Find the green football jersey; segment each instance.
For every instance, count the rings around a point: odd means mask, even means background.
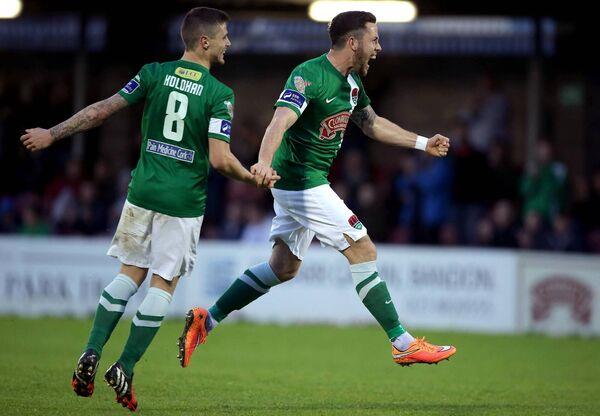
[[[331,63],[325,54],[301,64],[293,70],[284,88],[275,105],[277,107],[287,107],[296,112],[299,118],[285,134],[281,144],[274,156],[273,167],[282,178],[274,186],[279,189],[290,190],[303,190],[330,183],[327,178],[332,163],[342,144],[343,136],[352,113],[369,105],[370,101],[365,92],[359,75],[353,72],[344,77]]]
[[[233,91],[211,75],[206,67],[189,61],[179,60],[170,62],[145,64],[139,73],[118,93],[131,104],[146,99],[141,126],[142,137],[141,154],[129,185],[127,200],[134,205],[175,217],[197,217],[204,214],[209,163],[208,156],[208,139],[212,138],[229,142],[230,138],[234,99]]]

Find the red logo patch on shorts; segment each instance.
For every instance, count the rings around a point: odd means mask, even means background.
[[[356,215],[352,215],[348,220],[349,224],[354,228],[359,230],[363,228],[363,226],[359,219],[358,219]]]

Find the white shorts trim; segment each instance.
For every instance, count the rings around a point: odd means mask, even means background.
[[[299,191],[289,191],[277,189],[272,189],[274,200],[274,208],[276,215],[272,223],[270,241],[274,243],[277,238],[283,240],[298,259],[302,260],[314,236],[318,238],[322,245],[333,247],[340,252],[350,247],[344,235],[349,236],[354,242],[367,235],[367,229],[331,188],[328,184],[317,186],[317,187]]]
[[[118,259],[121,263],[149,269],[151,273],[156,274],[167,280],[171,281],[174,277],[188,275],[193,269],[203,216],[192,218],[182,218],[169,216],[134,205],[127,200],[124,205],[116,231],[107,254]]]

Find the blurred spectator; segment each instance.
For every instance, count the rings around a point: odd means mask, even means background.
[[[396,198],[399,207],[398,218],[398,226],[394,234],[393,242],[404,243],[411,241],[418,225],[419,217],[418,206],[420,197],[418,191],[415,181],[416,169],[417,169],[416,158],[405,153],[399,160],[400,171],[394,180]]]
[[[403,159],[402,168],[403,170],[395,180],[395,189],[397,196],[401,202],[400,215],[400,225],[413,236],[415,242],[429,244],[433,244],[439,241],[439,231],[440,227],[450,215],[450,211],[452,188],[452,178],[453,174],[451,162],[448,158],[431,158],[418,155],[419,168],[413,156]]]
[[[15,200],[10,197],[6,196],[1,198],[0,199],[0,233],[13,233],[17,231],[17,222],[15,217],[16,209],[15,204]]]
[[[454,178],[452,191],[454,203],[454,209],[453,218],[455,222],[462,225],[459,234],[460,241],[471,244],[475,241],[477,220],[484,214],[487,196],[491,189],[487,174],[488,168],[485,155],[474,149],[467,139],[468,131],[467,126],[463,123],[457,122],[451,134],[452,142],[451,156],[454,160]]]
[[[108,207],[101,198],[98,198],[96,188],[92,182],[86,181],[81,184],[79,198],[77,202],[77,215],[76,228],[79,233],[87,235],[92,235],[106,232],[106,214]]]
[[[544,140],[538,144],[537,169],[525,173],[515,168],[509,157],[510,139],[516,130],[510,128],[510,105],[506,94],[492,76],[484,75],[473,93],[471,107],[459,114],[447,135],[453,140],[448,159],[434,159],[417,152],[392,149],[369,140],[353,125],[349,126],[342,152],[331,172],[332,187],[364,223],[373,239],[408,244],[420,243],[559,250],[588,250],[600,253],[600,184],[600,169],[590,175],[573,177],[570,195],[566,195],[567,168],[553,156],[552,146]],[[17,140],[23,129],[30,126],[32,113],[38,125],[48,127],[72,111],[71,80],[65,70],[37,72],[35,77],[22,77],[22,71],[2,72],[0,76],[0,172],[6,180],[0,183],[0,233],[103,235],[114,231],[126,196],[131,170],[139,152],[140,141],[130,140],[122,158],[113,158],[114,132],[139,136],[139,126],[125,117],[116,121],[120,128],[101,130],[87,140],[82,159],[72,158],[72,141],[66,139],[46,151],[33,154],[26,152]],[[202,232],[203,239],[217,238],[267,242],[272,201],[269,193],[229,180],[218,174],[210,174],[206,212]],[[263,131],[273,111],[267,105],[261,112],[240,110],[234,129],[233,151],[247,167],[255,161]],[[368,87],[371,95],[380,94],[382,106],[389,91],[389,76]],[[453,120],[455,109],[449,108],[445,115],[446,122]],[[88,96],[98,95],[97,87],[91,83]],[[409,114],[397,114],[407,118],[407,128],[414,121]],[[390,171],[397,159],[399,173]]]
[[[449,216],[450,212],[453,174],[451,162],[449,158],[425,158],[420,157],[422,166],[417,172],[414,178],[415,183],[418,190],[420,211],[419,216],[421,222],[419,230],[418,242],[429,244],[437,243],[439,239],[439,229]]]
[[[514,208],[509,200],[500,200],[494,205],[491,216],[493,227],[493,235],[492,244],[497,247],[510,248],[517,247],[515,220],[515,213]]]
[[[483,168],[479,173],[483,172],[487,172],[486,182],[485,186],[488,199],[491,203],[501,199],[512,200],[516,200],[518,196],[518,182],[519,176],[517,171],[509,160],[506,146],[499,144],[493,144],[490,148],[488,153],[486,162],[487,168]]]
[[[591,229],[600,229],[600,216],[597,214],[600,213],[600,168],[593,173],[591,183],[590,208],[591,212],[595,214],[591,217],[589,225]]]
[[[481,77],[471,108],[464,112],[463,115],[468,124],[468,138],[472,147],[481,153],[487,153],[493,144],[506,142],[509,123],[509,105],[508,100],[505,95],[501,90],[498,81],[489,74],[487,74]]]
[[[523,249],[536,250],[545,249],[545,234],[542,216],[537,211],[529,211],[526,215],[523,226],[517,233],[518,246]]]
[[[37,235],[46,235],[50,234],[50,228],[48,224],[42,219],[40,217],[36,209],[29,207],[25,207],[22,212],[22,223],[19,228],[18,231],[19,234],[34,236]]]
[[[460,244],[458,233],[458,227],[453,223],[446,223],[441,226],[439,237],[439,243],[444,246],[455,246]]]
[[[494,227],[492,221],[486,217],[479,220],[477,224],[475,237],[474,241],[475,245],[480,246],[487,247],[492,246],[494,238]]]
[[[546,220],[550,220],[554,214],[563,208],[565,196],[566,167],[561,163],[553,159],[553,150],[549,142],[545,141],[539,141],[537,149],[537,166],[533,168],[522,178],[520,188],[523,199],[523,213],[526,217],[532,210],[541,215],[542,219]]]
[[[568,216],[564,214],[558,214],[553,218],[552,227],[546,238],[546,246],[543,248],[556,251],[578,251],[582,249],[582,242],[581,238],[576,231],[572,223],[572,219]]]

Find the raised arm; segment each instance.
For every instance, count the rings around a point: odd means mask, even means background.
[[[114,95],[106,99],[90,105],[80,111],[68,119],[49,129],[38,128],[26,129],[26,134],[22,135],[20,139],[24,146],[31,151],[37,151],[45,148],[51,145],[58,140],[71,135],[91,129],[100,125],[113,114],[127,106],[128,102],[118,94]]]
[[[277,107],[273,117],[263,137],[259,154],[258,162],[251,167],[251,172],[259,178],[264,183],[268,183],[272,180],[270,176],[271,174],[271,164],[275,153],[281,143],[284,133],[298,120],[298,115],[292,109],[285,107]]]
[[[356,111],[352,114],[351,119],[366,135],[373,139],[387,144],[423,150],[432,156],[441,157],[446,156],[451,140],[444,136],[437,134],[430,138],[426,138],[406,130],[394,123],[382,117],[378,116],[370,105],[364,108]]]

